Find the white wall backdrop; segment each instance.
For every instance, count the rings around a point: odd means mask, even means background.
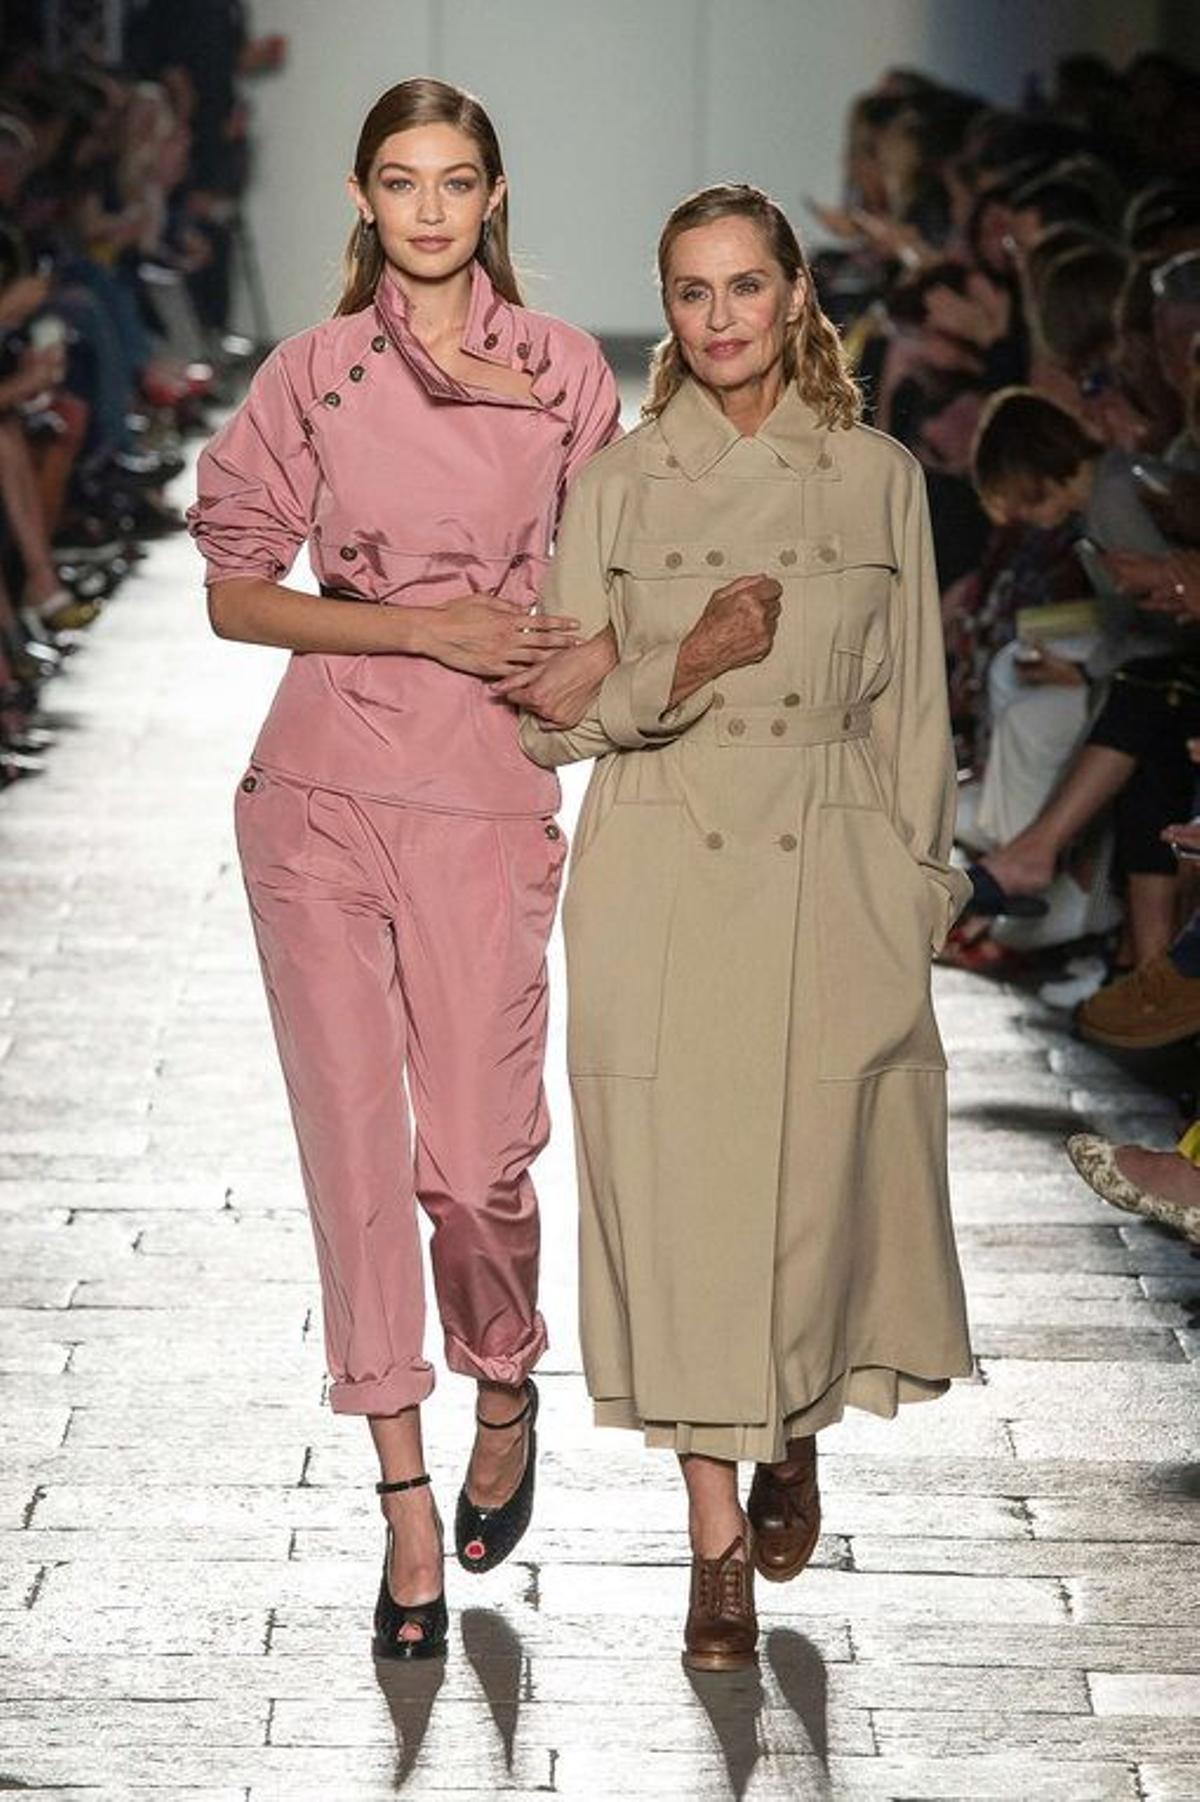
[[[1156,42],[1157,0],[751,0],[359,0],[253,0],[253,29],[286,33],[292,49],[285,72],[251,86],[259,155],[248,213],[263,270],[274,334],[295,332],[330,311],[351,214],[342,186],[362,116],[383,88],[409,75],[428,72],[479,92],[501,132],[512,190],[513,235],[532,303],[603,332],[655,336],[659,318],[650,267],[663,215],[682,194],[712,179],[748,179],[767,186],[804,229],[803,195],[836,196],[845,105],[891,63],[913,64],[1003,102],[1015,101],[1030,69],[1047,73],[1060,53],[1095,48],[1119,55]]]

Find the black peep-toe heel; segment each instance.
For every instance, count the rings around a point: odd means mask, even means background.
[[[523,1408],[508,1421],[491,1423],[476,1416],[477,1425],[488,1430],[505,1430],[528,1421],[525,1466],[518,1487],[505,1502],[493,1508],[480,1507],[470,1499],[465,1481],[459,1493],[455,1521],[455,1542],[457,1559],[464,1569],[476,1574],[487,1572],[507,1558],[522,1538],[530,1522],[533,1506],[537,1449],[536,1426],[539,1398],[533,1378],[526,1378],[527,1399]]]
[[[393,1527],[388,1522],[382,1578],[374,1618],[373,1654],[378,1658],[406,1660],[428,1659],[443,1654],[447,1647],[448,1619],[444,1585],[432,1600],[407,1605],[397,1602],[390,1592],[389,1574],[394,1538]],[[377,1496],[427,1487],[431,1479],[427,1473],[409,1480],[376,1483]],[[420,1627],[422,1636],[418,1639],[405,1639],[402,1635],[406,1626]],[[435,1502],[434,1515],[440,1549],[442,1543],[442,1523]]]

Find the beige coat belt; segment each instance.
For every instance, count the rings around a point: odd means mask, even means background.
[[[704,720],[719,745],[767,747],[784,749],[813,746],[869,736],[871,726],[871,705],[867,703],[804,708],[785,700],[774,706],[745,707],[726,702],[710,709]],[[693,733],[702,730],[699,722]]]

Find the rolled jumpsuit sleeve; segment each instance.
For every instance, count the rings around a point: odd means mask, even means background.
[[[956,783],[948,704],[940,600],[924,480],[915,462],[911,467],[891,617],[891,680],[873,704],[872,729],[889,814],[932,887],[936,903],[930,943],[938,951],[971,892],[968,877],[949,862],[955,817]]]
[[[320,470],[305,424],[303,407],[291,381],[282,349],[275,351],[256,373],[246,400],[200,455],[197,473],[197,498],[188,514],[189,524],[206,564],[205,584],[237,578],[278,581],[287,575],[311,530]]]
[[[672,709],[668,703],[683,633],[627,655],[624,649],[626,627],[618,578],[611,566],[620,518],[620,497],[604,484],[602,458],[574,485],[563,514],[543,601],[545,611],[578,617],[583,637],[589,638],[612,624],[622,660],[609,672],[588,715],[573,729],[558,731],[545,730],[528,714],[521,719],[520,738],[523,750],[536,763],[548,767],[628,749],[649,748],[679,736],[698,720],[712,703],[713,688],[710,682]]]

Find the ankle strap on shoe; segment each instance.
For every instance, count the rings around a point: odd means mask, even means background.
[[[514,1416],[508,1420],[501,1422],[492,1422],[483,1418],[476,1412],[476,1424],[480,1427],[490,1430],[503,1430],[511,1428],[525,1421],[530,1415],[533,1404],[533,1396],[530,1391],[521,1410]]]
[[[416,1477],[404,1480],[389,1482],[381,1481],[376,1483],[375,1489],[376,1495],[382,1495],[412,1490],[426,1486],[430,1484],[431,1478],[427,1472]]]

